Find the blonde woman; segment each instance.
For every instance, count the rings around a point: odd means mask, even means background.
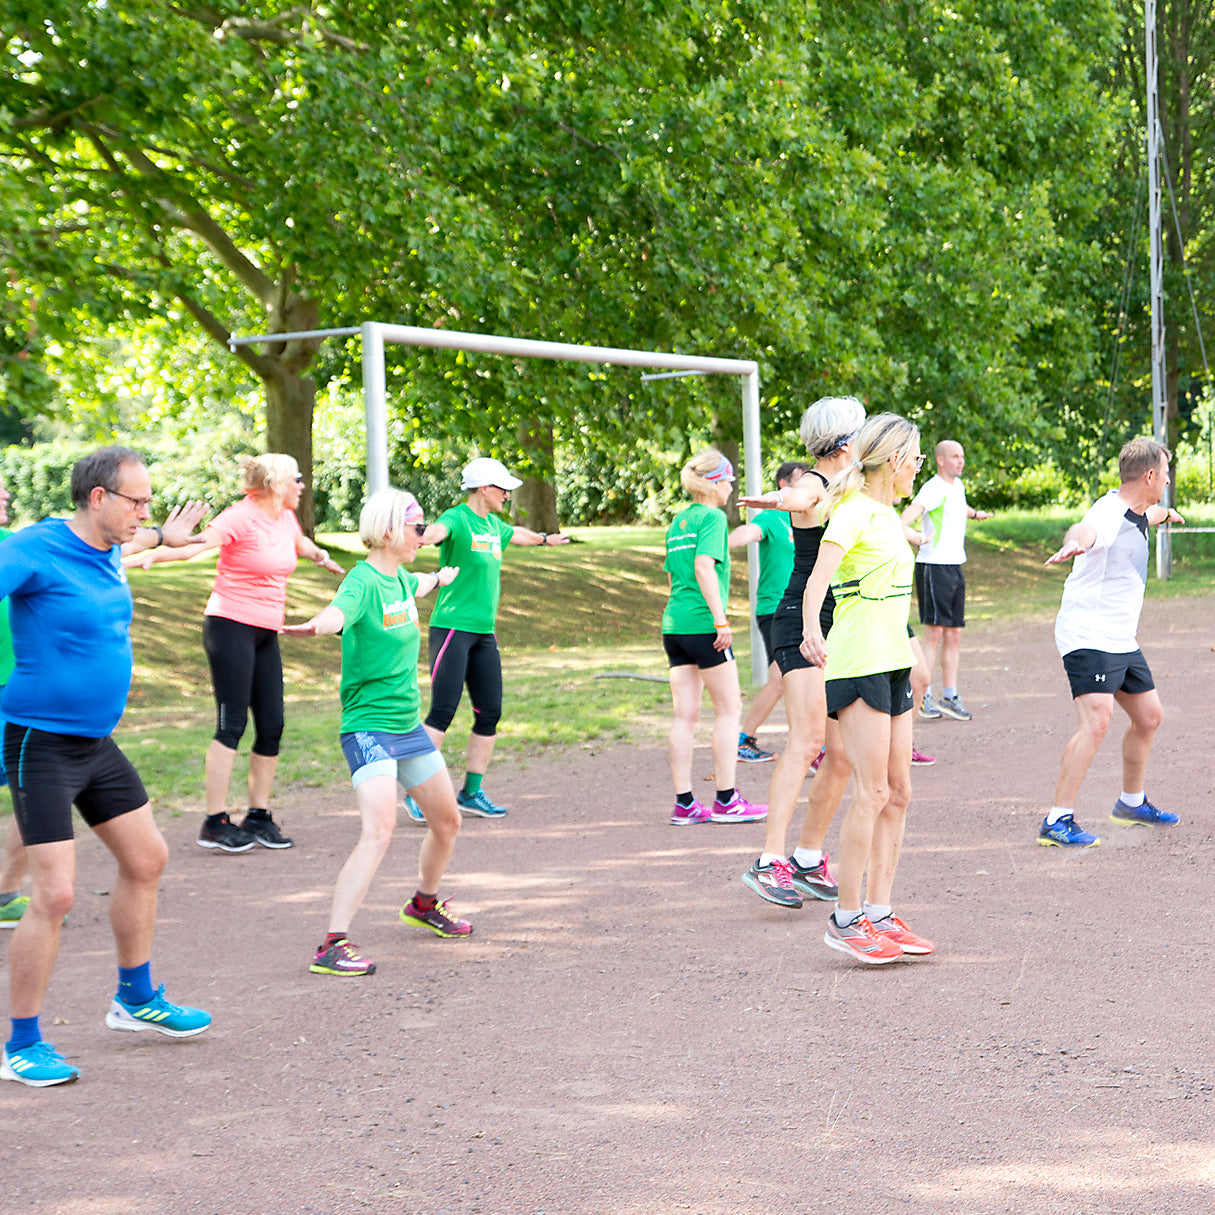
[[[244,497],[218,515],[203,531],[198,542],[177,548],[153,550],[151,561],[180,560],[219,548],[214,586],[204,612],[203,640],[210,667],[217,710],[217,726],[205,758],[206,817],[197,841],[201,847],[232,853],[245,852],[259,844],[272,849],[291,848],[293,841],[281,833],[268,808],[284,724],[282,670],[278,633],[285,619],[286,583],[301,557],[336,575],[344,569],[302,532],[295,515],[305,482],[293,457],[274,453],[242,458]],[[248,762],[249,811],[239,826],[231,822],[225,805],[238,745],[252,711],[256,733]]]
[[[401,567],[414,561],[425,531],[422,509],[411,493],[387,488],[371,495],[360,513],[360,538],[370,553],[347,574],[332,602],[305,624],[283,627],[283,634],[302,637],[341,634],[342,660],[340,741],[349,766],[361,823],[361,837],[339,873],[332,901],[328,931],[309,967],[313,973],[350,977],[374,974],[376,967],[347,939],[351,922],[364,899],[392,837],[398,816],[398,782],[415,800],[429,828],[420,848],[417,891],[399,913],[401,920],[448,938],[470,936],[472,924],[449,915],[446,902],[438,900],[438,888],[460,829],[461,816],[444,760],[421,722],[417,674],[420,632],[416,600],[438,587],[451,585],[459,571],[455,566],[416,576]]]
[[[910,796],[911,734],[913,695],[909,674],[914,662],[906,630],[915,560],[892,502],[909,494],[922,461],[917,427],[890,413],[868,419],[854,442],[852,462],[831,481],[821,507],[828,521],[804,597],[802,654],[824,670],[827,714],[838,721],[839,736],[853,779],[853,797],[841,827],[837,901],[824,938],[827,945],[867,964],[889,963],[902,956],[931,954],[934,944],[913,932],[894,914],[891,899]],[[829,589],[836,604],[829,642],[824,640],[819,614]],[[861,901],[867,871],[868,900]]]
[[[741,696],[727,613],[730,561],[727,544],[727,521],[722,509],[730,496],[734,478],[732,463],[717,450],[707,450],[691,458],[681,470],[681,483],[694,502],[676,516],[667,530],[665,567],[670,580],[670,597],[662,618],[663,642],[668,660],[674,716],[669,735],[669,757],[676,798],[670,821],[674,825],[694,825],[711,821],[721,823],[756,821],[766,816],[767,806],[748,803],[735,788]],[[692,792],[692,760],[695,730],[705,688],[709,691],[715,717],[711,743],[718,789],[711,811]]]

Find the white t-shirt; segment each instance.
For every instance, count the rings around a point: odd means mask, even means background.
[[[1145,515],[1135,513],[1114,489],[1091,506],[1082,520],[1096,529],[1096,540],[1092,548],[1074,559],[1072,570],[1065,583],[1055,629],[1056,646],[1061,657],[1078,649],[1092,649],[1115,654],[1131,653],[1139,649],[1136,634],[1145,591],[1148,559],[1148,523]]]
[[[948,483],[937,473],[923,485],[913,499],[913,503],[923,507],[922,524],[924,540],[917,553],[917,563],[959,565],[967,561],[964,546],[968,509],[963,482],[959,477]]]

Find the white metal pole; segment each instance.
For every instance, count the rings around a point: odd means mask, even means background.
[[[742,376],[744,456],[745,465],[744,480],[747,496],[756,496],[762,492],[762,459],[758,368]],[[752,543],[747,546],[751,652],[751,678],[753,687],[761,687],[768,681],[768,664],[764,659],[764,647],[756,620],[756,600],[759,575],[758,544]]]
[[[380,324],[369,322],[361,325],[362,343],[362,367],[365,407],[367,494],[389,487],[384,345]]]
[[[1145,70],[1147,93],[1147,139],[1149,218],[1151,316],[1151,362],[1153,429],[1156,442],[1168,444],[1165,351],[1165,328],[1163,294],[1163,258],[1161,224],[1160,133],[1158,103],[1158,63],[1156,33],[1156,0],[1145,0]],[[1156,566],[1158,578],[1168,579],[1171,573],[1171,537],[1167,527],[1156,530]],[[1166,487],[1162,505],[1171,505],[1169,491]]]

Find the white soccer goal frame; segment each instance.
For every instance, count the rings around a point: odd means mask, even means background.
[[[573,344],[366,321],[358,327],[247,336],[231,335],[227,344],[233,353],[238,345],[331,337],[361,336],[363,385],[366,425],[367,492],[388,487],[388,458],[385,345],[401,345],[530,358],[659,369],[665,371],[739,376],[742,382],[744,485],[748,497],[762,493],[762,459],[760,430],[758,365],[755,361]],[[758,545],[748,544],[748,574],[753,686],[760,686],[767,681],[767,667],[760,657],[765,651],[755,621],[755,596],[758,579]]]

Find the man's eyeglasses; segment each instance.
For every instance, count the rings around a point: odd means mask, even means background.
[[[137,511],[149,508],[153,500],[150,496],[141,498],[133,497],[122,492],[105,487],[106,493],[123,499],[130,503]]]

